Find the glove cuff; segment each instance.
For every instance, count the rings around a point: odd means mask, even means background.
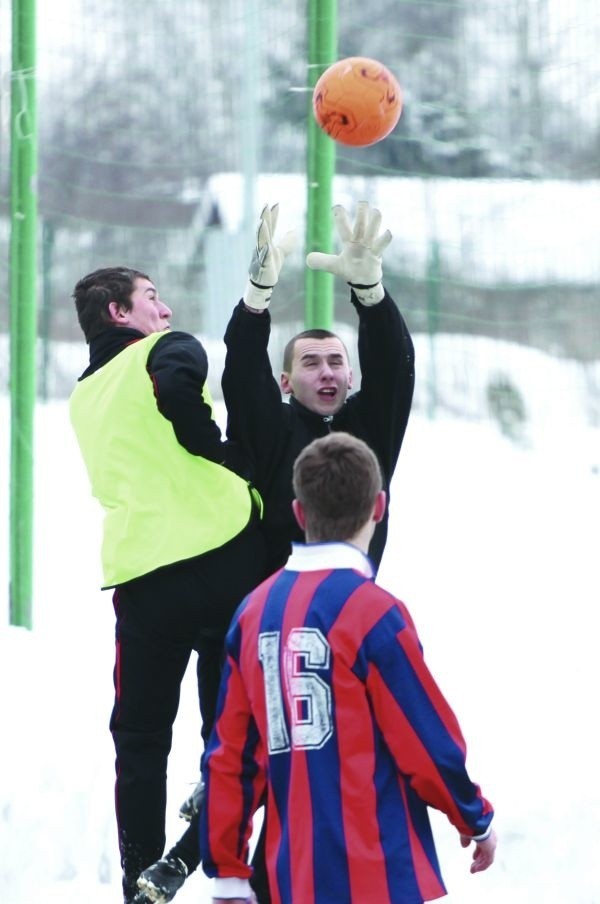
[[[382,301],[385,295],[385,291],[381,282],[376,283],[376,284],[369,286],[360,285],[349,283],[359,302],[365,306],[372,306]]]
[[[259,286],[248,279],[243,296],[243,301],[246,306],[255,310],[261,311],[268,308],[273,290],[273,286],[265,287]]]

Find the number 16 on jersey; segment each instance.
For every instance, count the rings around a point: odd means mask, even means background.
[[[302,627],[291,629],[280,659],[281,634],[277,631],[260,633],[258,641],[258,650],[263,669],[265,688],[269,754],[276,754],[295,749],[304,750],[321,748],[333,734],[331,699],[331,688],[315,671],[329,669],[330,657],[330,646],[319,629]],[[286,716],[286,711],[289,715],[290,732]]]

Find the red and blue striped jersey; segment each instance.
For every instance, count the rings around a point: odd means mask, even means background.
[[[460,833],[473,836],[485,834],[494,812],[466,771],[465,745],[458,722],[425,664],[419,639],[407,608],[364,573],[367,560],[354,546],[335,543],[295,546],[287,566],[258,587],[240,606],[227,636],[225,664],[215,725],[204,760],[206,799],[201,828],[203,866],[209,877],[250,877],[247,861],[253,814],[267,795],[267,866],[273,904],[419,904],[445,895],[428,816],[428,805],[444,812]]]

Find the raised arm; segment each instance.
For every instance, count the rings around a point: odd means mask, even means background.
[[[244,296],[234,310],[225,333],[226,356],[222,382],[223,395],[227,411],[227,437],[238,443],[252,459],[254,479],[259,488],[264,488],[264,484],[276,463],[284,429],[281,393],[278,381],[274,378],[268,352],[271,321],[268,307],[285,258],[291,251],[295,241],[294,233],[287,233],[279,244],[275,244],[278,205],[263,208],[258,225],[256,244],[252,256]]]
[[[190,453],[224,465],[244,476],[248,469],[247,463],[237,447],[223,440],[220,429],[213,417],[209,396],[205,392],[208,369],[208,359],[204,348],[196,338],[188,333],[174,331],[165,334],[155,345],[148,358],[147,369],[153,384],[158,410],[171,422],[178,442]]]
[[[407,326],[394,300],[386,292],[381,302],[368,308],[362,305],[354,295],[351,300],[359,315],[358,342],[359,361],[361,370],[361,388],[351,404],[358,406],[361,421],[366,426],[371,446],[377,453],[385,473],[391,478],[399,455],[411,411],[415,379],[415,356],[413,343]]]
[[[361,390],[349,400],[350,409],[356,409],[356,415],[360,420],[360,430],[376,452],[387,477],[391,478],[401,446],[411,409],[414,386],[414,348],[407,326],[396,305],[383,286],[382,256],[392,239],[390,230],[381,231],[381,212],[364,201],[358,204],[354,224],[350,223],[348,212],[339,205],[332,209],[342,250],[336,255],[313,252],[306,257],[308,266],[330,272],[346,281],[352,290],[351,301],[359,315],[358,347],[361,372]]]

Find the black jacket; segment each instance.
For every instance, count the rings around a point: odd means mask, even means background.
[[[158,409],[163,416],[171,422],[178,442],[189,452],[223,465],[244,478],[249,479],[248,459],[236,444],[222,439],[221,430],[213,418],[210,406],[203,400],[202,391],[208,374],[208,360],[204,347],[192,334],[168,330],[155,344],[149,354],[146,367],[153,386]],[[132,328],[109,326],[89,343],[90,363],[79,379],[83,380],[108,362],[130,344],[144,338],[144,333]]]
[[[378,456],[389,501],[390,484],[408,422],[414,387],[414,348],[408,329],[395,303],[387,293],[381,303],[368,307],[361,305],[352,292],[351,300],[359,316],[358,347],[362,381],[360,390],[349,396],[342,408],[332,417],[324,417],[309,410],[292,398],[283,403],[278,381],[274,378],[267,350],[270,332],[270,315],[268,310],[261,314],[248,313],[241,301],[235,308],[225,333],[226,357],[222,385],[228,416],[227,435],[250,456],[253,477],[265,503],[264,529],[269,550],[271,571],[283,565],[289,554],[291,541],[302,541],[303,535],[295,521],[291,507],[293,463],[300,451],[314,439],[334,430],[345,431],[363,439]],[[376,569],[380,564],[387,536],[387,511],[384,519],[377,527],[368,551]]]

